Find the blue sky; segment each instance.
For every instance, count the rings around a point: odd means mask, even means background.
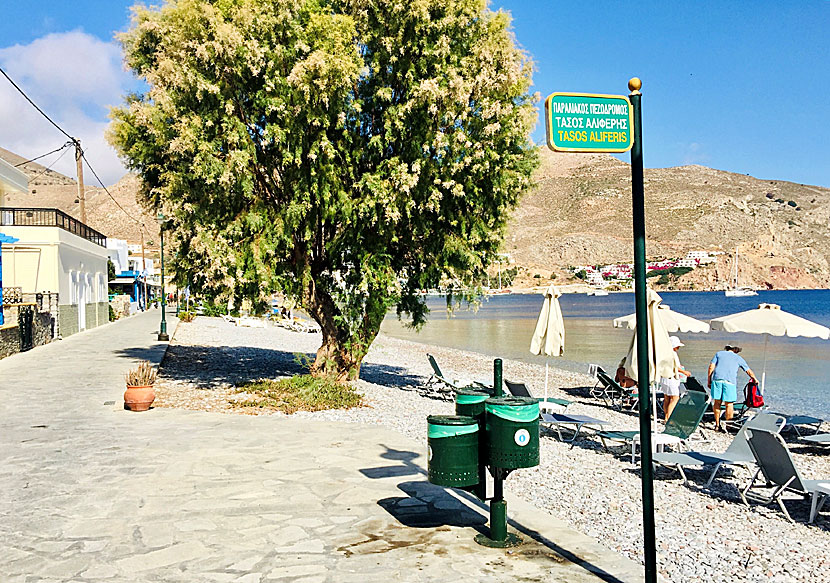
[[[830,186],[830,110],[825,103],[830,93],[830,49],[826,29],[830,21],[830,1],[769,2],[639,2],[491,0],[491,8],[503,7],[513,14],[516,37],[537,64],[533,87],[543,97],[555,91],[627,94],[627,79],[637,75],[643,80],[644,156],[646,167],[664,167],[695,163],[763,178]],[[129,0],[98,0],[74,2],[4,0],[0,28],[0,65],[14,76],[14,61],[27,63],[28,72],[17,79],[72,135],[79,135],[107,184],[116,181],[123,171],[103,139],[108,105],[116,104],[133,83],[120,68],[117,47],[112,46],[113,32],[129,27]],[[29,116],[0,78],[0,145],[33,157],[61,145],[63,137],[47,124]],[[66,156],[54,167],[71,175],[71,156]],[[533,139],[545,140],[541,119]]]

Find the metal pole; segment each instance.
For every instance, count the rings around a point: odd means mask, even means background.
[[[169,337],[167,333],[167,327],[165,315],[166,299],[164,288],[164,265],[163,242],[163,234],[164,228],[163,221],[163,216],[159,216],[162,220],[160,224],[160,244],[161,266],[161,319],[158,337],[158,341],[169,341]]]
[[[502,359],[494,359],[494,397],[500,397],[504,396],[502,383],[503,375]]]
[[[629,81],[630,96],[633,112],[633,145],[631,152],[633,233],[634,243],[634,271],[636,315],[636,335],[637,343],[639,407],[643,517],[645,582],[653,583],[657,582],[653,482],[652,449],[652,438],[650,422],[650,405],[648,343],[648,329],[646,275],[644,193],[641,100],[641,81],[635,77]]]

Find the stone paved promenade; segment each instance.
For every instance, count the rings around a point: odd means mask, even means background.
[[[123,373],[139,358],[159,363],[166,347],[154,341],[160,313],[154,310],[0,361],[0,580],[4,583],[51,581],[93,582],[255,582],[478,581],[637,581],[642,568],[562,525],[558,520],[519,501],[509,500],[510,526],[529,542],[513,551],[481,548],[471,540],[487,520],[487,508],[460,494],[430,485],[425,479],[423,445],[381,428],[267,416],[224,415],[161,408],[138,414],[123,410]]]

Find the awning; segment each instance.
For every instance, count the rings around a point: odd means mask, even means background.
[[[136,283],[136,279],[134,278],[125,277],[121,277],[109,281],[109,284],[132,284]]]

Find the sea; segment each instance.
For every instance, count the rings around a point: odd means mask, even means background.
[[[677,333],[685,346],[678,351],[682,364],[704,383],[712,355],[729,343],[742,346],[742,355],[759,378],[766,371],[765,400],[772,410],[789,414],[808,414],[830,420],[830,340],[769,336],[766,348],[764,335],[713,331],[705,334]],[[543,301],[542,294],[508,294],[483,297],[477,309],[462,306],[448,313],[445,297],[429,296],[427,301],[430,312],[427,323],[418,332],[406,326],[392,313],[384,320],[381,331],[392,337],[477,352],[494,357],[544,364],[546,357],[532,355],[529,351],[530,342]],[[550,357],[551,366],[587,374],[588,363],[598,364],[612,372],[628,350],[633,331],[614,328],[612,322],[615,318],[634,313],[634,293],[612,293],[599,297],[582,294],[563,294],[559,299],[565,323],[565,357]],[[759,303],[780,304],[781,309],[826,326],[830,326],[830,290],[775,291],[758,291],[758,296],[728,298],[721,292],[660,292],[663,302],[673,310],[704,321],[734,313],[757,308]],[[739,372],[739,390],[748,378]],[[488,376],[488,371],[481,371],[482,376]]]

